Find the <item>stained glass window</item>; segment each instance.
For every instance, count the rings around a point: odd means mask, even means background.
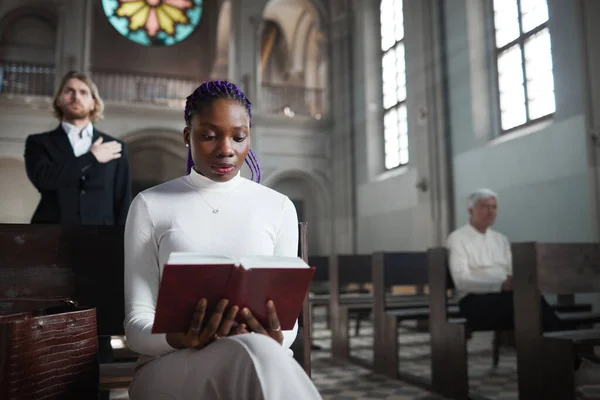
[[[202,0],[102,0],[103,9],[112,26],[123,36],[136,43],[147,46],[166,46],[173,45],[187,38],[198,25],[202,11]]]

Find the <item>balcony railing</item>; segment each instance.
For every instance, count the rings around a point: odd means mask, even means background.
[[[325,111],[324,107],[326,103],[325,98],[326,93],[324,89],[318,88],[310,88],[280,84],[272,84],[264,83],[262,86],[261,96],[259,100],[260,104],[260,108],[271,114],[281,114],[290,117],[300,116],[311,117],[317,119],[321,119]]]
[[[37,96],[53,96],[55,81],[55,69],[53,65],[41,65],[12,62],[4,62],[0,61],[0,94],[30,95]]]
[[[160,77],[108,72],[94,71],[92,77],[98,87],[100,93],[104,100],[113,102],[130,104],[133,103],[159,105],[178,108],[184,107],[186,96],[187,98],[200,83],[196,81],[182,78]]]
[[[165,77],[104,71],[93,71],[91,75],[96,84],[103,99],[108,102],[127,104],[150,104],[178,108],[184,108],[186,97],[199,85],[198,81],[182,78]],[[258,98],[253,100],[258,106],[257,108],[268,114],[280,114],[290,117],[301,116],[321,119],[326,111],[326,90],[319,88],[309,88],[279,84],[272,84],[264,83],[261,88]],[[52,97],[55,86],[55,68],[51,65],[40,65],[0,61],[0,94],[31,95]]]

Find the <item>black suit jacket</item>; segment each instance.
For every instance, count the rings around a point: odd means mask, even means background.
[[[99,163],[90,151],[76,158],[65,130],[60,125],[53,131],[31,135],[27,138],[25,148],[25,160],[27,175],[42,196],[32,218],[31,223],[100,225],[124,225],[131,200],[131,191],[130,176],[126,149],[123,143],[122,157],[103,164]],[[105,143],[116,139],[99,131],[94,127],[92,143],[101,137]]]

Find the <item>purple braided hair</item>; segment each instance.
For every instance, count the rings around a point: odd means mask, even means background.
[[[225,81],[214,80],[202,83],[191,95],[187,97],[184,115],[186,125],[190,127],[192,117],[197,113],[205,106],[210,104],[217,99],[225,99],[232,100],[237,102],[246,108],[250,121],[250,127],[252,118],[251,103],[239,87],[232,83]],[[250,150],[245,160],[251,172],[251,179],[260,183],[261,175],[261,171],[255,154]],[[191,149],[188,149],[187,168],[187,173],[189,174],[194,164],[191,155]]]

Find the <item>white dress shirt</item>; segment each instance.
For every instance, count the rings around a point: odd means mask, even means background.
[[[75,155],[77,157],[78,157],[86,153],[90,150],[92,144],[93,132],[93,126],[91,122],[82,129],[79,128],[68,122],[64,121],[61,124],[63,129],[67,134]]]
[[[447,246],[449,253],[449,267],[457,292],[457,297],[461,298],[470,293],[487,293],[500,292],[502,283],[508,275],[512,275],[512,255],[509,241],[504,235],[491,229],[487,229],[486,233],[480,233],[472,225],[468,224],[451,233],[447,240]]]

